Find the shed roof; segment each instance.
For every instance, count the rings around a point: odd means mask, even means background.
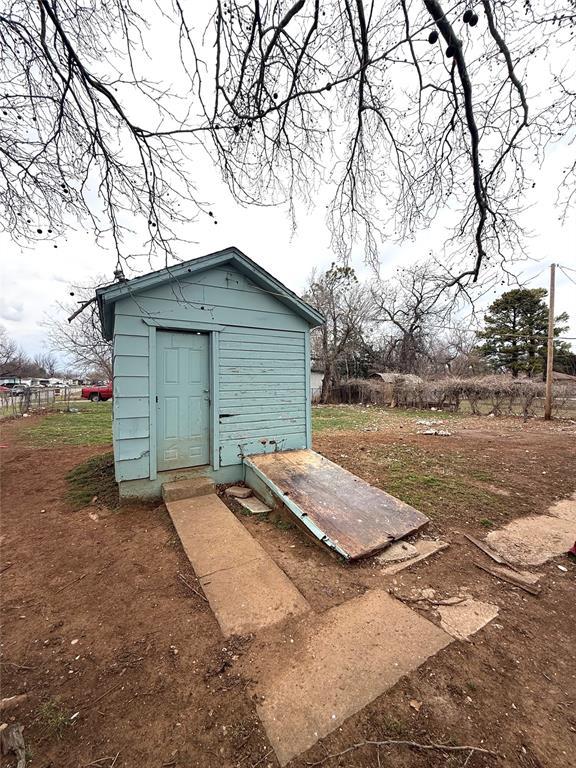
[[[97,289],[96,294],[103,334],[106,339],[112,339],[114,324],[114,303],[120,299],[183,277],[219,266],[231,265],[247,277],[257,286],[263,290],[273,294],[276,298],[302,317],[313,327],[323,324],[324,318],[321,313],[304,301],[264,269],[234,246],[229,248],[168,267],[128,280],[117,282]]]
[[[415,374],[394,372],[386,372],[372,371],[368,374],[370,378],[378,378],[387,383],[394,383],[396,380],[401,379],[413,384],[421,383],[423,379]]]

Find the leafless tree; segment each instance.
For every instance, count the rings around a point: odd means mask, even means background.
[[[44,352],[38,354],[33,357],[32,362],[37,368],[39,377],[41,375],[47,378],[52,378],[59,375],[59,365],[56,356],[51,352]]]
[[[0,8],[0,220],[2,227],[18,240],[57,240],[75,218],[91,224],[97,237],[111,236],[120,262],[128,257],[125,237],[135,229],[149,254],[171,255],[177,223],[193,220],[198,205],[187,159],[188,142],[206,127],[191,126],[184,135],[174,136],[164,126],[181,127],[189,115],[190,92],[196,90],[196,74],[188,75],[184,66],[178,76],[184,90],[177,95],[141,72],[147,60],[146,40],[153,41],[143,5],[126,0],[36,0],[9,0]],[[169,6],[178,35],[179,1]],[[148,9],[163,18],[162,10],[155,6]]]
[[[0,325],[0,376],[27,377],[42,377],[54,375],[57,365],[56,358],[48,353],[39,354],[32,358],[24,352],[15,340],[9,336],[5,328]]]
[[[455,318],[451,320],[453,325],[435,334],[431,335],[427,352],[428,363],[426,367],[430,373],[447,375],[463,378],[489,372],[488,367],[478,351],[478,343],[477,334],[471,330],[467,321]]]
[[[54,351],[66,357],[72,366],[83,374],[91,374],[99,379],[111,380],[113,372],[112,361],[112,343],[103,339],[100,326],[100,321],[95,303],[88,303],[93,298],[95,287],[104,281],[95,278],[93,285],[80,287],[72,285],[70,292],[75,301],[68,303],[60,302],[45,323],[50,344]],[[68,319],[83,303],[87,303],[86,308],[70,323]]]
[[[464,283],[477,280],[481,269],[511,258],[522,236],[518,216],[531,186],[530,162],[540,160],[549,141],[575,138],[576,84],[573,64],[576,13],[572,0],[456,0],[449,4],[436,0],[401,0],[394,2],[355,0],[273,0],[269,2],[226,0],[217,3],[213,19],[217,43],[216,100],[213,120],[224,128],[215,138],[224,175],[235,195],[244,202],[258,202],[264,195],[291,203],[298,192],[309,197],[319,179],[331,181],[335,192],[329,210],[334,247],[347,257],[359,237],[369,258],[377,259],[380,234],[401,239],[430,226],[441,211],[458,214],[450,249],[457,257],[447,283]]]
[[[399,269],[392,280],[374,282],[372,289],[374,316],[379,325],[380,364],[385,369],[408,373],[420,373],[429,361],[434,340],[444,336],[450,319],[457,308],[454,295],[446,289],[445,272],[439,270],[434,260]]]
[[[324,372],[320,400],[325,403],[339,374],[339,364],[348,357],[358,352],[364,344],[364,335],[370,320],[370,312],[371,298],[366,286],[359,282],[352,268],[334,265],[322,275],[312,273],[305,298],[325,315],[325,324],[314,332],[312,338],[312,356],[320,363]]]
[[[195,192],[190,150],[199,142],[212,152],[234,197],[245,203],[286,203],[293,213],[298,195],[314,200],[321,181],[334,193],[328,207],[334,247],[345,258],[359,240],[368,260],[377,259],[380,235],[401,240],[429,227],[441,213],[457,220],[447,252],[455,256],[448,281],[463,283],[477,279],[482,269],[511,258],[522,236],[518,215],[534,182],[531,173],[551,141],[563,141],[571,155],[561,187],[565,203],[574,202],[576,79],[573,65],[576,12],[572,0],[425,0],[324,0],[214,0],[214,11],[207,29],[196,4],[185,7],[180,0],[158,0],[143,7],[128,0],[9,0],[0,9],[0,215],[3,227],[18,239],[57,238],[72,216],[90,220],[97,235],[111,235],[120,260],[127,258],[126,235],[133,230],[146,242],[146,252],[170,255],[180,226],[204,208]],[[167,86],[149,74],[161,68],[166,49],[179,51]]]
[[[14,375],[18,376],[23,362],[23,354],[15,340],[9,336],[5,328],[0,325],[0,375],[5,376],[10,375]]]

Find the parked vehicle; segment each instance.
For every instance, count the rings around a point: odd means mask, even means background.
[[[23,395],[30,391],[30,386],[23,384],[17,384],[11,388],[10,393],[14,397]]]
[[[112,383],[109,383],[103,386],[86,386],[81,389],[81,398],[88,399],[93,402],[105,401],[113,397]]]

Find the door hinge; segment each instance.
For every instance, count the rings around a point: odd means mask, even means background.
[[[158,397],[158,395],[156,395],[155,398],[155,402],[157,403],[159,402]]]

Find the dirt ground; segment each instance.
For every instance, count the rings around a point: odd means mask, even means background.
[[[160,768],[277,766],[276,760],[256,714],[249,675],[240,671],[256,641],[249,637],[223,641],[217,624],[201,593],[188,588],[178,577],[180,573],[196,591],[196,578],[179,544],[164,506],[133,503],[115,511],[98,509],[97,504],[74,512],[64,499],[67,471],[107,447],[34,447],[19,440],[20,421],[2,427],[2,570],[1,575],[3,632],[1,648],[2,696],[28,692],[28,701],[2,719],[23,724],[30,765],[45,768],[84,766]],[[489,529],[522,514],[544,512],[551,503],[576,489],[576,427],[575,423],[474,418],[451,421],[449,437],[419,435],[414,418],[381,420],[376,430],[320,431],[314,448],[373,483],[419,506],[431,519],[429,532],[451,543],[442,553],[393,577],[384,577],[372,560],[345,566],[280,518],[239,517],[318,612],[374,587],[393,588],[406,595],[414,587],[435,589],[438,596],[449,596],[465,586],[476,598],[499,605],[500,616],[468,642],[454,642],[291,764],[303,768],[360,741],[388,738],[485,746],[504,755],[500,760],[467,753],[420,752],[404,747],[382,747],[379,757],[368,747],[323,762],[330,767],[516,766],[520,768],[576,767],[576,619],[574,597],[576,565],[566,557],[541,566],[543,591],[538,598],[497,581],[473,565],[483,557],[461,535],[466,531],[482,537]],[[265,636],[282,666],[282,626]],[[16,765],[13,757],[4,757],[0,766]]]

